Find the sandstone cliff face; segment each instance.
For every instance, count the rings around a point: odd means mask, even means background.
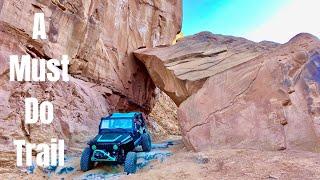
[[[124,111],[136,110],[149,112],[153,104],[155,87],[144,66],[132,56],[132,51],[142,47],[152,47],[160,45],[170,44],[181,27],[181,0],[156,0],[152,1],[142,0],[59,0],[20,0],[6,1],[0,0],[0,7],[0,138],[0,151],[15,151],[12,143],[13,139],[26,139],[34,143],[44,142],[52,137],[57,137],[65,139],[67,148],[85,146],[85,141],[97,131],[97,127],[100,117],[111,111]],[[28,54],[35,58],[54,59],[61,59],[61,55],[65,54],[69,55],[70,65],[69,72],[72,77],[70,82],[42,83],[13,82],[9,84],[9,57],[13,54],[21,55]],[[51,125],[37,125],[25,126],[24,121],[24,97],[37,97],[40,101],[50,100],[54,103],[55,119]],[[48,40],[32,40],[33,16],[37,12],[44,12]]]
[[[318,124],[320,109],[319,103],[320,41],[314,36],[306,34],[299,34],[287,43],[282,45],[268,42],[256,43],[240,38],[217,35],[209,33],[201,33],[184,39],[173,46],[150,49],[143,49],[136,51],[136,55],[146,66],[156,85],[166,92],[179,106],[178,115],[185,141],[188,147],[195,150],[200,150],[213,147],[218,148],[225,147],[267,149],[271,150],[294,149],[299,149],[315,151],[319,150],[320,137]]]

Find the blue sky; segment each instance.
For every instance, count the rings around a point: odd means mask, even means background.
[[[190,35],[198,32],[207,30],[217,34],[221,34],[239,36],[255,41],[268,40],[282,43],[286,42],[292,37],[298,33],[303,32],[308,32],[318,36],[320,36],[320,25],[319,21],[320,13],[319,9],[320,5],[320,0],[183,0],[183,28],[182,30],[185,35]]]

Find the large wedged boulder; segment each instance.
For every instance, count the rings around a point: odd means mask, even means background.
[[[256,43],[241,39],[207,33],[201,33],[184,39],[173,46],[141,50],[135,53],[145,64],[156,85],[165,91],[169,91],[169,95],[175,100],[181,97],[178,88],[168,88],[166,83],[180,86],[181,84],[173,84],[178,80],[182,83],[182,87],[187,87],[187,83],[198,83],[202,80],[202,84],[198,86],[196,91],[184,94],[184,101],[175,101],[180,105],[178,109],[178,117],[186,145],[191,149],[200,150],[207,148],[219,148],[223,147],[234,148],[248,148],[274,150],[293,149],[319,151],[320,143],[319,125],[320,106],[319,102],[320,96],[320,40],[310,34],[299,34],[287,43],[282,45],[274,43]],[[208,57],[204,53],[214,51],[216,53],[221,44],[225,44],[227,49]],[[166,73],[159,72],[154,64],[161,64],[161,69],[165,69]],[[204,61],[211,64],[205,69],[201,68]],[[196,50],[197,55],[189,56]],[[222,55],[230,51],[231,55]],[[158,85],[158,81],[165,82]]]
[[[179,41],[176,45],[164,47],[141,49],[134,52],[137,58],[141,60],[145,65],[151,77],[157,86],[158,86],[170,96],[178,105],[185,100],[191,95],[199,90],[207,78],[213,76],[245,62],[249,61],[260,55],[264,52],[272,48],[274,46],[254,43],[243,38],[239,38],[230,36],[213,35],[208,32],[203,32],[196,35],[187,37]]]

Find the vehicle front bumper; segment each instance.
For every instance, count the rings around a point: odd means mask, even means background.
[[[108,161],[111,162],[117,161],[117,158],[112,156],[110,153],[103,150],[95,149],[97,150],[94,150],[92,155],[91,157],[91,161],[102,162]]]

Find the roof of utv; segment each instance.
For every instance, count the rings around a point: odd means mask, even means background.
[[[118,113],[113,113],[109,116],[105,118],[133,118],[137,115],[141,113],[137,112],[132,112],[122,113],[116,112]]]

